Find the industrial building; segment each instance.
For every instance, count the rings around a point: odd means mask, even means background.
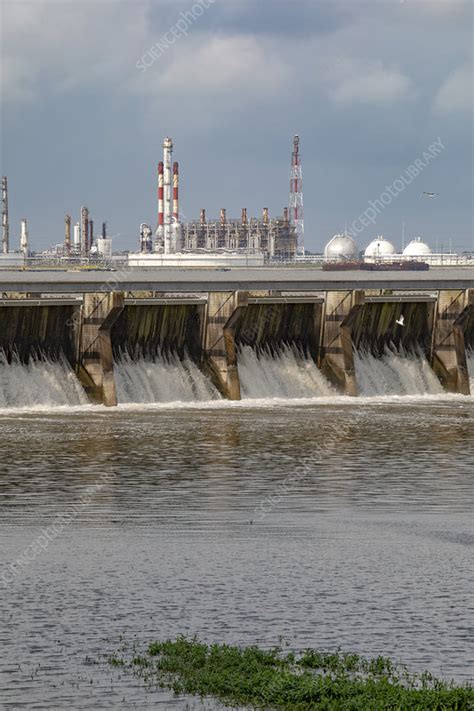
[[[91,218],[87,207],[83,206],[80,211],[80,220],[73,227],[71,236],[71,216],[66,214],[64,219],[65,227],[65,233],[63,251],[63,256],[67,258],[81,258],[100,257],[106,259],[110,259],[112,255],[112,243],[111,239],[107,237],[107,227],[106,222],[102,222],[102,227],[101,234],[94,245],[94,222]]]
[[[288,210],[284,209],[282,217],[270,218],[268,208],[263,208],[261,218],[248,218],[247,209],[243,207],[240,219],[228,219],[225,208],[221,210],[220,220],[207,220],[205,209],[201,210],[200,220],[187,223],[182,227],[182,249],[192,251],[202,250],[215,251],[221,250],[254,254],[263,254],[266,258],[279,257],[291,259],[295,256],[297,249],[297,233],[294,225],[290,224]]]
[[[163,159],[158,165],[157,197],[158,201],[158,216],[155,240],[150,226],[144,222],[140,226],[140,254],[129,254],[129,266],[151,266],[197,264],[210,264],[235,265],[245,263],[257,264],[275,258],[293,260],[302,244],[302,195],[294,198],[291,210],[296,219],[291,220],[289,208],[284,208],[282,216],[274,218],[270,217],[268,208],[263,208],[261,217],[249,217],[246,208],[242,209],[240,219],[227,217],[227,210],[222,208],[218,219],[207,219],[205,209],[201,209],[199,220],[182,223],[180,219],[179,198],[179,163],[172,161],[173,141],[168,136],[163,143]],[[301,165],[299,155],[299,140],[296,136],[295,146],[292,159],[292,176],[297,173],[301,176]],[[289,189],[301,190],[301,177],[292,178]]]

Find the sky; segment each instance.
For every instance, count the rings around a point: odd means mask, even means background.
[[[381,233],[400,247],[403,222],[406,241],[418,235],[439,249],[474,250],[473,199],[473,0],[126,0],[1,0],[1,80],[0,171],[9,178],[10,240],[16,249],[21,217],[27,217],[32,249],[41,249],[63,241],[65,212],[77,222],[81,205],[87,205],[97,227],[106,219],[116,249],[137,249],[140,222],[156,226],[156,168],[165,135],[174,138],[174,159],[180,162],[181,209],[185,219],[196,219],[202,206],[212,218],[225,206],[229,216],[238,216],[243,206],[254,216],[267,206],[274,217],[288,204],[290,158],[293,134],[299,133],[303,165],[306,248],[318,252],[334,233],[343,231],[438,139],[443,148],[356,237],[361,248]]]

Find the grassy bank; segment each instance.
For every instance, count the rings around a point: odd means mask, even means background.
[[[112,665],[131,668],[135,674],[142,676],[147,682],[171,689],[177,693],[213,697],[229,705],[244,705],[257,709],[267,709],[299,711],[321,710],[328,711],[378,711],[382,709],[397,711],[427,710],[446,711],[474,711],[474,691],[472,687],[458,686],[437,680],[427,672],[420,675],[409,674],[405,668],[381,657],[369,661],[354,654],[324,654],[310,649],[298,656],[278,649],[267,651],[255,647],[241,648],[224,645],[206,645],[194,639],[179,638],[175,641],[155,642],[149,645],[147,652],[128,661],[115,656],[109,660]]]

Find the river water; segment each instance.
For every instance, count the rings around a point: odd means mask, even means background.
[[[114,410],[83,405],[74,393],[68,405],[41,404],[39,396],[20,407],[0,406],[0,525],[1,547],[0,707],[7,709],[91,709],[202,708],[199,702],[173,698],[166,692],[144,689],[138,681],[109,668],[100,655],[116,651],[122,643],[196,634],[206,641],[272,646],[282,639],[295,649],[311,646],[326,650],[340,648],[368,655],[385,654],[407,663],[412,670],[427,668],[444,677],[462,680],[474,678],[472,605],[474,398],[427,392],[410,396],[379,395],[350,399],[328,394],[318,378],[315,382],[324,394],[314,398],[258,397],[248,380],[249,398],[235,404],[197,394],[180,403],[126,404]],[[131,392],[124,374],[123,392]]]

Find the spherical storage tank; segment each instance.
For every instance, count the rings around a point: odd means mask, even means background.
[[[421,238],[416,238],[407,245],[403,251],[403,255],[407,256],[416,257],[426,256],[432,254],[432,251],[428,244],[422,241],[421,242]]]
[[[353,259],[358,257],[358,247],[355,241],[350,236],[342,234],[335,234],[325,247],[324,254],[325,257],[331,259]]]
[[[392,243],[384,238],[382,235],[380,235],[370,243],[365,250],[364,257],[369,258],[374,258],[379,257],[390,256],[396,254],[396,249]]]

